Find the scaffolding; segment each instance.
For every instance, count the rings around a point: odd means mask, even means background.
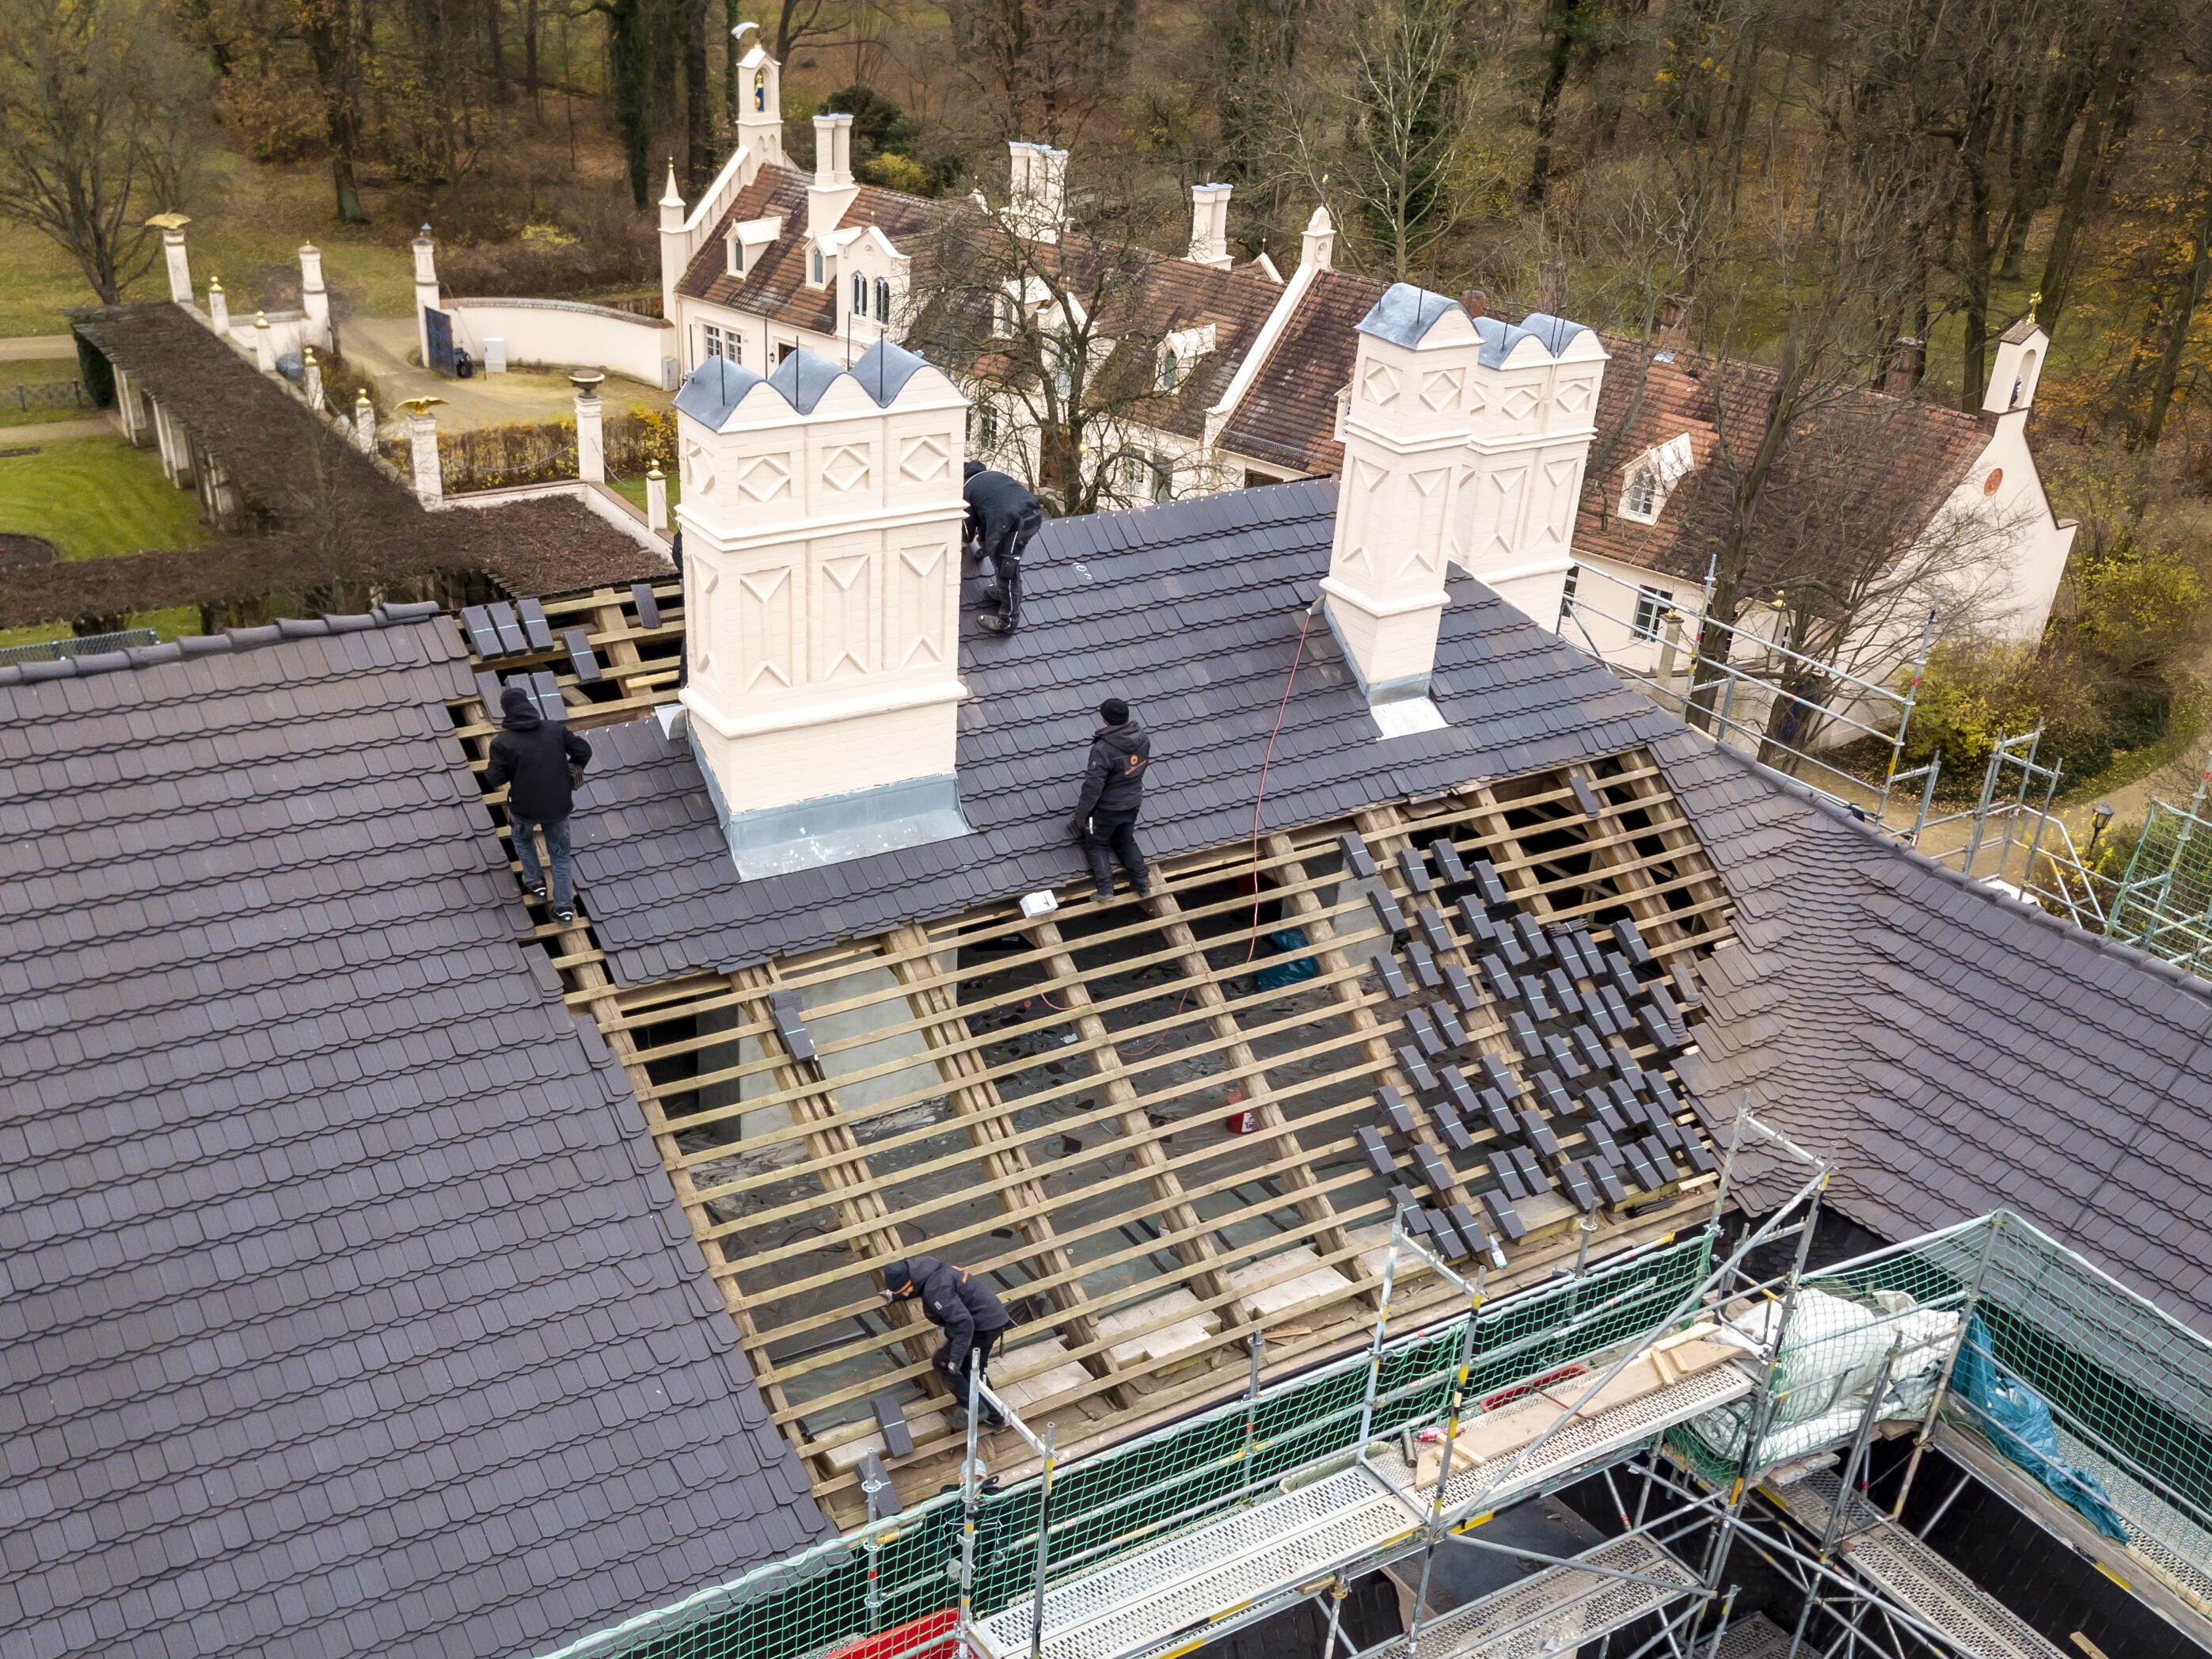
[[[1539,1656],[1602,1640],[1611,1659],[1791,1659],[1814,1647],[1835,1659],[1980,1654],[1994,1659],[2054,1659],[2059,1650],[1962,1574],[1925,1537],[1976,1478],[2078,1547],[2083,1518],[2002,1452],[2003,1433],[1953,1380],[1966,1344],[2047,1402],[2059,1462],[2098,1476],[2126,1535],[2091,1553],[2109,1575],[2203,1640],[2212,1608],[2212,1356],[2204,1340],[2017,1218],[2002,1212],[1810,1274],[1806,1264],[1831,1166],[1740,1110],[1710,1223],[1700,1231],[1486,1304],[1482,1269],[1465,1279],[1397,1227],[1366,1352],[1261,1389],[1184,1422],[1060,1466],[1053,1449],[979,1374],[969,1378],[970,1423],[994,1402],[1035,1454],[1034,1473],[1003,1488],[982,1466],[972,1431],[957,1491],[563,1648],[550,1659],[1168,1659],[1305,1602],[1328,1616],[1326,1659],[1349,1647],[1337,1619],[1352,1580],[1386,1567],[1418,1586],[1408,1629],[1354,1659]],[[1620,1531],[1573,1558],[1549,1558],[1485,1538],[1484,1522],[1529,1496],[1601,1480]],[[1541,1570],[1462,1607],[1431,1608],[1428,1591],[1439,1551],[1502,1550]],[[1728,1181],[1747,1150],[1804,1176],[1788,1203],[1724,1245]],[[1391,1333],[1390,1292],[1401,1266],[1417,1263],[1455,1285],[1465,1305],[1455,1316]],[[1752,1552],[1798,1590],[1794,1620],[1733,1620],[1738,1551]],[[1904,1517],[1931,1447],[1966,1473],[1916,1533]],[[1873,1474],[1877,1438],[1910,1435],[1911,1455]],[[1762,1277],[1748,1263],[1782,1249],[1790,1264]]]
[[[1934,634],[1932,610],[1919,639],[1877,652],[1885,678],[1874,678],[1794,647],[1786,606],[1752,605],[1744,622],[1726,623],[1711,611],[1714,578],[1709,570],[1694,617],[1685,617],[1662,589],[1630,582],[1595,565],[1574,565],[1562,599],[1558,631],[1605,663],[1617,676],[1641,687],[1653,702],[1723,744],[1798,777],[1819,793],[1879,823],[1908,775],[1899,772],[1903,747]],[[1823,757],[1863,740],[1887,751],[1883,780],[1878,787]],[[1909,666],[1902,692],[1887,682],[1893,671]]]

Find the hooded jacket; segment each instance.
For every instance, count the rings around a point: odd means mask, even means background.
[[[986,556],[1018,557],[1029,538],[1034,536],[1042,524],[1042,508],[1036,497],[1013,477],[969,461],[963,489],[967,511],[964,539],[980,543]]]
[[[1133,716],[1119,726],[1102,726],[1095,732],[1075,816],[1079,821],[1096,812],[1134,812],[1139,809],[1151,754],[1149,737]]]
[[[984,1283],[964,1269],[933,1257],[920,1256],[907,1264],[910,1282],[927,1316],[944,1331],[948,1343],[945,1358],[948,1367],[957,1373],[963,1367],[976,1334],[1006,1329],[1012,1322],[999,1298]]]
[[[587,764],[592,752],[587,742],[565,726],[545,722],[526,693],[511,686],[502,696],[503,730],[492,739],[485,779],[486,790],[509,785],[509,815],[539,823],[567,817],[574,807],[568,763]]]

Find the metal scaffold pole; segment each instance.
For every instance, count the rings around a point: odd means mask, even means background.
[[[1904,1509],[1926,1449],[1932,1439],[1938,1413],[1944,1400],[2000,1238],[2006,1216],[2001,1210],[1989,1218],[1988,1233],[1960,1310],[1959,1328],[1922,1420],[1891,1516],[1901,1523]]]

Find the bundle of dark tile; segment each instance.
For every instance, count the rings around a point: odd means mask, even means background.
[[[1546,927],[1516,905],[1491,863],[1463,858],[1448,837],[1403,851],[1395,860],[1413,916],[1376,880],[1367,900],[1390,943],[1376,950],[1370,964],[1390,999],[1409,1001],[1395,1054],[1400,1070],[1463,1169],[1420,1134],[1413,1103],[1391,1085],[1376,1091],[1379,1123],[1357,1132],[1363,1152],[1412,1230],[1426,1234],[1448,1260],[1498,1253],[1497,1237],[1517,1243],[1528,1231],[1516,1205],[1556,1190],[1584,1212],[1662,1188],[1683,1177],[1677,1159],[1700,1174],[1716,1167],[1703,1139],[1677,1121],[1688,1109],[1662,1069],[1687,1046],[1684,1006],[1697,1006],[1686,976],[1661,964],[1631,919],[1615,921],[1606,945],[1580,921]],[[1472,1052],[1468,1022],[1494,1004],[1520,1063]],[[1362,837],[1348,833],[1340,840],[1347,876],[1373,881],[1380,872]],[[1434,1206],[1406,1184],[1385,1134],[1396,1136]],[[1477,1193],[1486,1218],[1450,1198],[1454,1188]],[[1654,1068],[1644,1068],[1632,1051],[1640,1043],[1657,1052]],[[1463,945],[1475,972],[1443,958]],[[1486,1128],[1495,1139],[1480,1147],[1475,1137]],[[1579,1136],[1578,1158],[1561,1146]]]

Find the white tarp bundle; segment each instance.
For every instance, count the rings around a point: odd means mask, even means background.
[[[1808,1285],[1800,1288],[1781,1352],[1777,1406],[1755,1463],[1761,1468],[1820,1449],[1851,1436],[1866,1413],[1868,1399],[1886,1355],[1897,1349],[1876,1415],[1881,1420],[1922,1418],[1955,1345],[1957,1315],[1920,1309],[1902,1291],[1875,1291],[1867,1302]],[[1687,1426],[1713,1453],[1729,1462],[1740,1458],[1756,1395],[1704,1413]],[[1722,1333],[1763,1358],[1770,1352],[1781,1304],[1764,1301],[1729,1319]]]

